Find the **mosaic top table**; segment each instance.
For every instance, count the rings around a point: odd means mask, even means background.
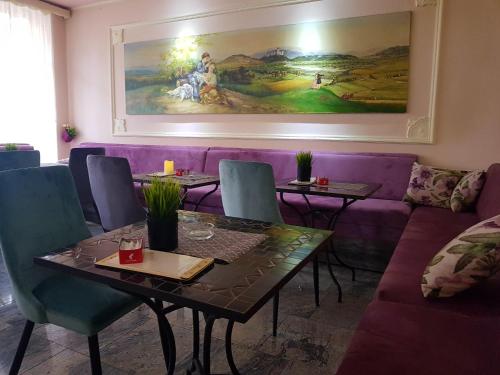
[[[373,195],[383,185],[375,183],[332,182],[325,186],[315,184],[305,185],[294,185],[289,183],[292,179],[277,182],[276,191],[280,193],[280,199],[282,203],[295,211],[301,219],[305,226],[316,227],[314,218],[317,213],[326,216],[328,220],[327,229],[334,231],[339,217],[349,206],[357,201],[366,199]],[[340,303],[342,299],[342,289],[335,276],[332,269],[329,255],[333,254],[335,258],[341,265],[350,269],[352,274],[352,280],[355,281],[355,268],[343,262],[334,249],[333,242],[331,242],[329,250],[327,253],[327,263],[329,272],[338,289],[338,299]],[[314,208],[311,204],[307,196],[317,196],[334,198],[338,198],[342,200],[342,205],[338,208],[333,210],[327,209]],[[302,212],[294,205],[285,199],[285,193],[292,194],[301,194],[307,206],[307,211]],[[307,220],[307,216],[311,217],[309,224]]]
[[[314,284],[318,286],[318,253],[326,250],[332,235],[331,231],[240,219],[188,211],[179,211],[180,227],[184,221],[198,220],[213,223],[216,229],[234,232],[234,238],[237,243],[241,233],[261,235],[261,241],[252,245],[236,259],[227,264],[216,263],[213,267],[191,282],[185,283],[128,271],[122,271],[97,267],[94,262],[117,252],[119,240],[125,236],[133,236],[140,232],[144,233],[144,222],[132,225],[87,239],[70,248],[60,249],[34,259],[36,264],[108,285],[112,287],[138,296],[155,311],[160,322],[166,327],[167,337],[162,338],[162,344],[168,348],[168,373],[172,374],[175,367],[175,342],[165,314],[182,307],[187,307],[193,310],[193,368],[200,368],[202,373],[210,374],[210,352],[212,328],[217,319],[224,318],[229,320],[226,333],[226,352],[230,368],[234,374],[238,374],[231,352],[231,336],[234,322],[245,323],[312,259],[314,263]],[[206,322],[204,335],[203,356],[203,366],[199,360],[199,311],[204,314]],[[162,300],[172,304],[164,309]],[[208,241],[217,241],[217,231],[214,237]],[[227,231],[223,237],[225,242],[228,238]]]
[[[218,176],[213,176],[196,173],[184,176],[178,176],[172,175],[159,177],[155,177],[150,174],[134,174],[133,177],[134,182],[140,183],[142,187],[145,184],[150,184],[154,178],[169,179],[177,182],[181,185],[184,192],[184,198],[186,197],[189,189],[192,189],[207,186],[214,185],[214,188],[210,190],[201,197],[195,202],[189,202],[184,199],[182,203],[191,203],[195,206],[193,211],[196,211],[205,198],[206,198],[217,190],[220,184],[220,180]]]

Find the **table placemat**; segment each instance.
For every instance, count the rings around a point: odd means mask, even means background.
[[[182,227],[182,223],[179,223],[179,248],[174,252],[178,253],[203,258],[215,258],[230,263],[236,260],[240,257],[245,254],[267,238],[265,234],[259,234],[233,231],[220,228],[213,228],[214,234],[212,238],[205,240],[194,240],[187,237],[186,232]]]
[[[214,235],[212,238],[204,240],[194,240],[187,237],[187,231],[183,226],[183,222],[180,221],[178,227],[178,233],[179,247],[173,252],[181,254],[192,256],[200,258],[212,258],[229,263],[233,262],[251,250],[268,237],[264,234],[242,232],[213,227]],[[112,241],[118,243],[123,236],[131,238],[136,237],[143,237],[145,248],[149,247],[147,229],[143,226],[130,226],[125,228],[121,233],[119,232],[115,235]]]
[[[359,191],[367,188],[369,186],[365,184],[347,183],[331,183],[327,185],[324,185],[314,184],[315,187],[325,187],[334,189],[355,191]]]

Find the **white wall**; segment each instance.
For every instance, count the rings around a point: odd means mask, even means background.
[[[195,0],[173,1],[147,0],[127,0],[74,10],[72,18],[66,22],[67,73],[68,87],[68,118],[79,128],[81,135],[78,141],[94,141],[124,143],[165,144],[323,150],[340,151],[405,152],[418,154],[423,162],[445,167],[466,168],[483,168],[494,162],[500,162],[500,97],[499,93],[500,83],[500,51],[497,47],[500,43],[500,2],[496,0],[481,0],[472,2],[464,0],[444,0],[440,66],[437,97],[436,122],[436,142],[432,145],[425,145],[320,141],[184,138],[113,137],[111,133],[111,108],[109,27],[113,25],[156,20],[182,15],[226,8],[236,2],[229,0]],[[338,114],[326,115],[326,122],[336,123]],[[382,7],[394,0],[372,0]],[[236,125],[239,119],[238,115],[228,115]],[[235,15],[245,22],[244,15]],[[240,3],[259,3],[255,0]],[[336,1],[342,6],[341,0],[325,0]]]

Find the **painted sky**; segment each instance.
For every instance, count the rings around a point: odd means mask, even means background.
[[[268,49],[278,47],[305,54],[326,54],[330,53],[351,54],[359,56],[368,55],[389,47],[398,46],[409,46],[411,12],[406,12],[350,18],[321,22],[279,26],[209,34],[203,35],[203,44],[198,47],[198,55],[207,50],[216,62],[236,54],[244,54],[248,56],[260,56]],[[126,70],[135,68],[157,66],[160,62],[160,55],[174,44],[175,38],[165,39],[125,44],[125,66]]]

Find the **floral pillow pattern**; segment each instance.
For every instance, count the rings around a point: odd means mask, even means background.
[[[440,250],[427,265],[422,278],[421,287],[424,297],[450,297],[477,284],[482,281],[488,279],[500,270],[500,214],[473,226],[459,235]]]
[[[450,201],[450,205],[453,212],[459,212],[471,210],[473,209],[477,198],[484,184],[486,177],[484,171],[476,170],[468,173],[461,179],[453,191]]]
[[[443,208],[450,208],[450,199],[455,188],[458,183],[466,173],[466,172],[435,168],[419,164],[416,161],[413,165],[409,185],[404,200],[410,203]]]

